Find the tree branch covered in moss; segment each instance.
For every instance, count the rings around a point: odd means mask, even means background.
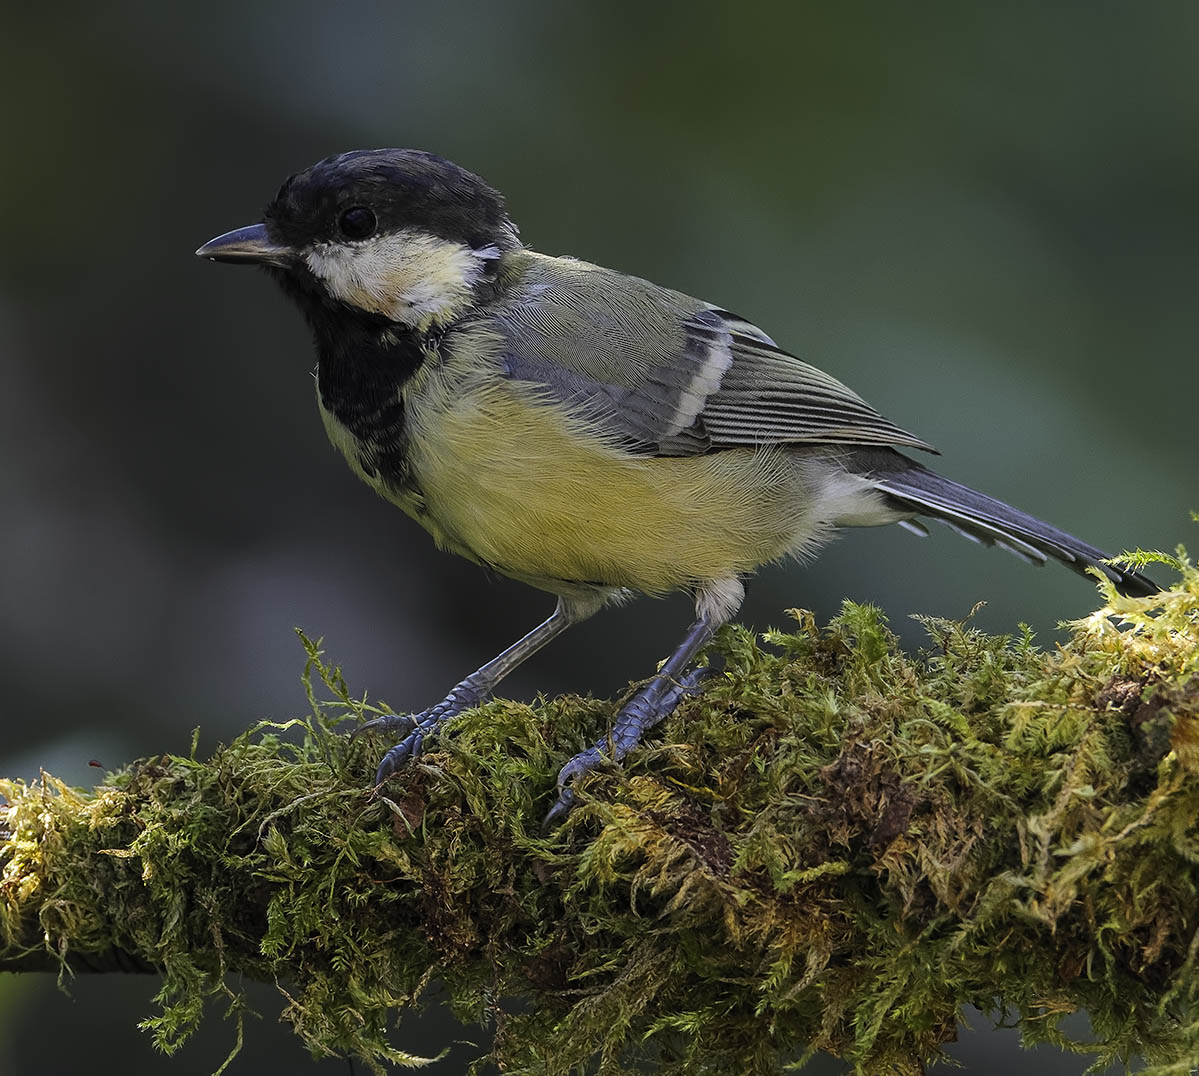
[[[1069,642],[1046,651],[1024,637],[989,637],[963,624],[925,618],[931,649],[905,656],[877,610],[850,605],[823,630],[804,612],[794,632],[725,629],[714,649],[725,663],[704,697],[687,702],[621,770],[594,775],[563,829],[540,832],[557,768],[612,718],[616,703],[565,697],[528,706],[500,700],[462,717],[430,753],[374,797],[368,785],[380,745],[338,734],[371,712],[309,643],[310,717],[259,726],[207,758],[164,756],[131,764],[88,792],[54,780],[0,782],[8,807],[0,842],[0,968],[152,968],[162,976],[161,1011],[146,1022],[164,1050],[175,1050],[215,996],[240,1014],[236,975],[279,983],[288,1001],[285,1016],[313,1052],[413,1064],[394,1023],[439,981],[456,1015],[494,1029],[490,1058],[510,1073],[629,1072],[649,1057],[662,1073],[768,1073],[819,1050],[846,1058],[867,1072],[918,1072],[952,1038],[963,1005],[1017,1017],[1027,1040],[1056,1042],[1109,1061],[1143,1055],[1165,1072],[1188,1072],[1199,1056],[1199,572],[1184,557],[1166,559],[1179,580],[1155,599],[1124,599],[1103,585],[1105,608],[1071,627]],[[1069,1043],[1058,1026],[1063,1014],[1088,1012],[1096,1043]]]

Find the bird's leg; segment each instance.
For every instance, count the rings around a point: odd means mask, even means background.
[[[603,603],[601,598],[592,603],[560,599],[552,615],[535,629],[456,685],[441,702],[416,715],[388,715],[366,723],[354,732],[355,736],[368,729],[390,731],[403,734],[404,738],[386,753],[377,770],[375,784],[381,784],[409,760],[421,753],[426,739],[448,720],[488,699],[497,685],[509,672],[569,627],[590,615]]]
[[[686,695],[696,692],[708,669],[693,664],[697,654],[711,639],[719,627],[732,617],[744,596],[744,588],[736,579],[716,582],[700,591],[697,601],[698,618],[655,677],[623,706],[617,715],[609,736],[572,758],[558,774],[558,799],[545,818],[545,826],[549,827],[562,820],[574,805],[575,795],[571,785],[584,775],[607,761],[619,762],[639,743],[645,731],[659,723],[673,711]]]

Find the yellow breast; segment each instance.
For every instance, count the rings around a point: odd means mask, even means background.
[[[785,451],[776,448],[736,449],[699,457],[659,458],[633,455],[608,442],[554,405],[537,398],[531,386],[494,377],[450,393],[429,392],[410,412],[412,473],[424,497],[422,521],[442,544],[488,563],[505,573],[542,585],[561,579],[655,592],[748,571],[785,553],[793,543],[799,475]]]

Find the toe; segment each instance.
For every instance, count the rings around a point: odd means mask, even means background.
[[[400,735],[408,735],[416,725],[413,717],[409,715],[388,714],[364,723],[350,733],[351,740],[367,732],[379,731]]]
[[[604,758],[597,747],[593,747],[576,755],[563,766],[559,773],[557,781],[559,789],[563,789],[583,775],[594,769],[602,763]]]
[[[570,786],[587,773],[592,771],[605,761],[605,756],[597,745],[582,752],[570,759],[560,770],[557,781],[558,791],[558,799],[546,816],[542,826],[543,831],[548,831],[562,822],[577,802],[576,794]]]
[[[375,786],[381,785],[402,768],[411,759],[419,755],[425,737],[420,732],[414,732],[392,748],[385,754],[378,767],[375,778]]]

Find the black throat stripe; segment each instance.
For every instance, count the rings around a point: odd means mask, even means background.
[[[317,331],[318,370],[317,383],[322,404],[355,438],[359,464],[368,477],[377,478],[398,489],[408,484],[406,419],[401,390],[426,358],[424,339],[417,333],[389,324],[385,330],[374,324],[366,325],[351,317],[326,332]]]
[[[313,333],[318,357],[317,385],[322,405],[355,438],[358,463],[369,478],[378,478],[396,489],[408,486],[406,424],[401,389],[423,363],[430,348],[427,337],[383,317],[354,308],[332,299],[307,268],[293,267],[287,270],[270,269],[287,294],[300,306]]]

